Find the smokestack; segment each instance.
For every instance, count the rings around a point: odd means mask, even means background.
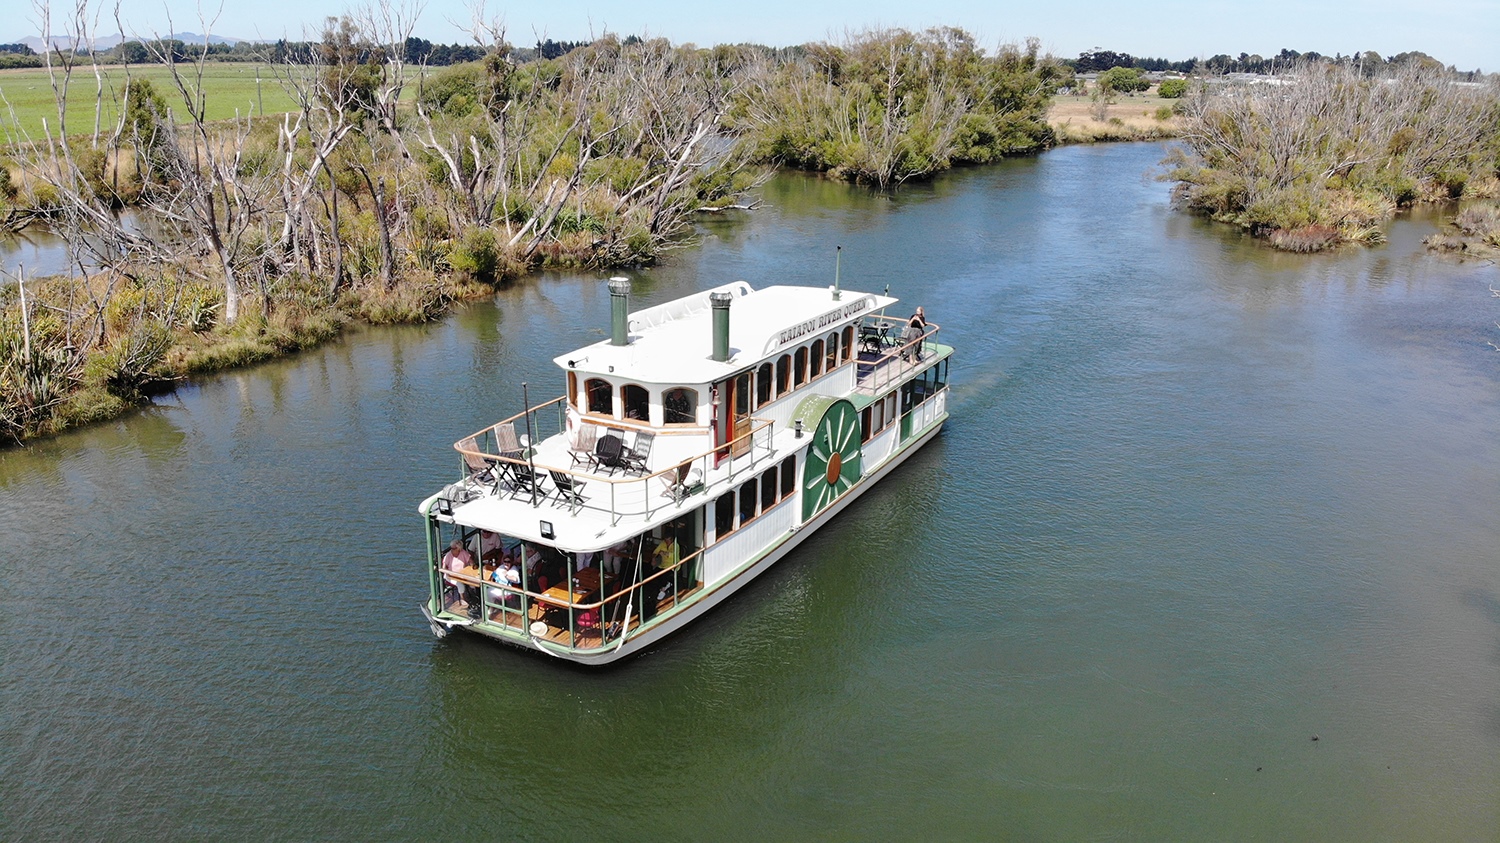
[[[709,297],[712,308],[713,322],[713,343],[712,360],[719,362],[726,362],[729,358],[729,309],[733,297],[730,292],[712,292]]]
[[[632,283],[626,277],[614,277],[609,280],[608,285],[611,297],[612,318],[611,323],[611,344],[615,346],[624,346],[628,344],[628,299]]]

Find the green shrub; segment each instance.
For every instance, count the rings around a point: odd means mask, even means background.
[[[497,272],[501,263],[500,247],[493,230],[486,228],[474,228],[469,230],[459,242],[452,245],[448,255],[448,263],[454,270],[467,276],[471,279],[492,284],[498,281]]]
[[[1169,99],[1174,99],[1182,97],[1187,92],[1188,82],[1184,79],[1169,79],[1162,80],[1158,87],[1157,93],[1159,97]]]
[[[423,107],[431,112],[446,114],[450,116],[461,117],[474,113],[482,98],[482,90],[486,72],[479,61],[447,67],[421,82],[421,92],[417,100]]]

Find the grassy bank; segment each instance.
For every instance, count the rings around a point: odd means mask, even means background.
[[[1060,144],[1120,141],[1146,141],[1176,137],[1180,130],[1180,122],[1172,107],[1182,100],[1161,98],[1153,95],[1123,96],[1103,108],[1104,119],[1100,121],[1098,105],[1086,95],[1067,94],[1054,97],[1046,118]]]
[[[113,418],[190,379],[254,364],[317,346],[341,335],[350,324],[392,324],[424,322],[443,314],[452,302],[489,296],[496,288],[457,277],[415,273],[390,290],[369,282],[356,284],[329,298],[324,284],[305,278],[285,278],[273,297],[251,296],[244,303],[247,313],[230,325],[221,321],[222,297],[218,287],[183,277],[162,278],[109,291],[110,280],[102,274],[80,282],[62,277],[29,281],[23,289],[12,283],[0,289],[0,447]],[[95,314],[97,335],[87,339],[55,315],[79,306],[80,297],[99,306]],[[87,341],[88,353],[71,354],[66,350]]]
[[[1433,250],[1462,256],[1492,260],[1500,257],[1500,204],[1484,202],[1470,205],[1460,210],[1447,228],[1426,238],[1425,244]]]

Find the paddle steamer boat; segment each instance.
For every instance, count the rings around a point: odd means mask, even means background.
[[[885,316],[898,301],[886,295],[797,286],[772,286],[757,291],[739,281],[633,313],[628,312],[629,280],[611,279],[611,338],[556,358],[567,393],[458,441],[463,477],[420,504],[427,536],[430,595],[422,610],[439,637],[457,628],[581,663],[600,665],[646,649],[701,615],[763,572],[938,433],[947,419],[949,347],[937,342],[938,326],[915,332]]]

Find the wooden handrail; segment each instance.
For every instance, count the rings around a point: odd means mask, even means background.
[[[617,478],[548,465],[523,458],[510,457],[462,447],[469,439],[482,435],[484,431],[455,443],[454,447],[459,453],[479,457],[483,459],[519,465],[534,465],[538,470],[553,471],[585,478],[589,482],[599,481],[613,484],[647,481],[678,469],[680,465],[710,457],[747,439],[752,439],[757,434],[774,425],[773,420],[751,417],[752,427],[750,431],[725,443],[720,444],[706,451],[678,460],[672,465],[649,474]]]

